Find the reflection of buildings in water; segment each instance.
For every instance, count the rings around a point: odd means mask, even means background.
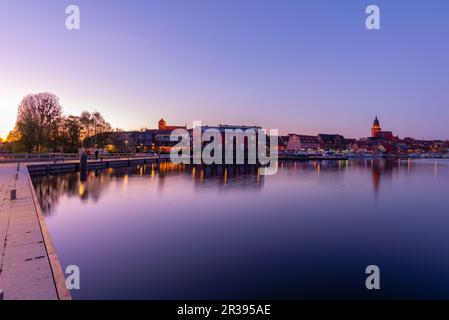
[[[239,188],[243,190],[250,189],[256,190],[262,188],[264,183],[264,175],[260,174],[264,168],[253,165],[216,165],[212,166],[190,165],[187,169],[190,173],[195,187],[199,190],[211,187],[217,187],[220,189],[230,189]]]
[[[371,168],[372,182],[373,184],[374,192],[377,196],[380,189],[381,179],[387,178],[390,180],[392,179],[393,173],[394,168],[396,168],[395,161],[386,159],[370,159]]]
[[[187,181],[193,181],[196,190],[204,190],[204,188],[219,188],[220,190],[237,189],[259,190],[264,186],[265,176],[260,174],[264,168],[250,165],[234,166],[217,165],[213,166],[201,166],[177,164],[168,162],[158,164],[140,165],[133,167],[115,168],[88,171],[84,182],[80,182],[80,173],[54,174],[46,176],[33,176],[33,183],[44,214],[50,215],[58,201],[63,195],[71,197],[78,197],[85,201],[91,200],[98,201],[105,186],[114,182],[126,186],[125,182],[137,177],[147,177],[151,179],[157,179],[158,187],[162,190],[169,178],[182,176]],[[403,169],[409,172],[415,168],[412,161],[407,161],[383,159],[356,159],[347,161],[279,161],[278,175],[295,178],[302,175],[316,175],[324,183],[329,184],[330,179],[339,179],[343,177],[339,174],[351,169],[370,170],[372,183],[375,193],[378,194],[381,186],[381,181],[391,179],[395,170]],[[432,174],[437,174],[437,166],[433,163]]]
[[[314,161],[306,161],[302,162],[294,161],[281,161],[279,165],[279,171],[282,175],[284,171],[289,175],[294,176],[315,173],[317,177],[322,178],[323,183],[329,184],[332,181],[337,181],[343,177],[339,174],[351,169],[357,169],[370,170],[372,183],[374,189],[374,193],[378,194],[382,180],[391,180],[393,175],[394,169],[397,168],[397,160],[387,159],[353,159],[349,160],[336,160]]]
[[[249,166],[242,166],[238,169],[221,166],[201,167],[189,166],[167,162],[163,162],[159,164],[139,165],[134,167],[112,168],[100,170],[92,170],[87,172],[85,177],[81,177],[79,172],[75,173],[56,174],[39,176],[33,176],[32,180],[42,209],[45,215],[51,215],[59,200],[62,196],[75,197],[79,197],[83,201],[87,201],[91,200],[96,202],[100,199],[102,190],[109,184],[114,182],[122,183],[125,188],[130,179],[137,177],[148,177],[151,179],[157,177],[158,188],[162,189],[167,179],[177,176],[193,177],[193,180],[196,186],[212,186],[214,183],[220,186],[224,186],[257,187],[261,186],[263,179],[257,171]]]

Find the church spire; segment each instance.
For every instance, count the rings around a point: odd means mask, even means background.
[[[371,129],[371,133],[373,138],[375,138],[379,137],[381,130],[380,123],[378,119],[377,114],[373,123],[373,125]]]

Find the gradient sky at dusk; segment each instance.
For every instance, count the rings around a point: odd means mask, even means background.
[[[342,133],[349,138],[367,136],[374,116],[378,115],[385,130],[392,130],[401,137],[449,139],[449,18],[449,0],[382,1],[346,0],[290,0],[132,0],[128,1],[104,0],[42,0],[38,1],[0,0],[0,136],[5,137],[14,124],[18,105],[25,94],[49,91],[59,96],[66,114],[78,114],[84,109],[101,111],[113,126],[128,129],[155,126],[158,119],[164,117],[169,123],[192,125],[192,120],[201,120],[207,124],[248,124],[280,129],[281,133]],[[65,6],[76,3],[81,8],[81,31],[65,30]],[[376,3],[381,9],[381,31],[368,31],[365,27],[365,7]]]

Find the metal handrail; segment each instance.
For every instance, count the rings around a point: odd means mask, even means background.
[[[11,154],[13,153],[6,154],[0,153],[0,160],[40,160],[44,161],[61,160],[78,160],[81,154],[75,153],[19,153]],[[114,159],[125,158],[148,157],[143,154],[127,153],[113,153],[103,154],[98,154],[98,159]],[[96,159],[95,154],[88,155],[88,159]],[[148,155],[149,157],[158,155]]]

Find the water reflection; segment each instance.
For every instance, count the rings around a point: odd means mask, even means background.
[[[264,169],[254,166],[196,166],[180,165],[166,162],[161,164],[139,165],[135,167],[115,168],[88,171],[85,177],[80,176],[80,173],[69,173],[32,176],[37,195],[45,215],[51,215],[59,199],[64,196],[71,197],[78,197],[83,201],[98,201],[105,186],[112,183],[122,183],[125,187],[129,182],[130,178],[145,177],[157,180],[158,188],[163,188],[166,181],[174,177],[191,177],[196,192],[206,188],[226,189],[235,188],[246,190],[259,190],[264,187],[265,176],[260,173]],[[433,160],[432,162],[426,161],[417,162],[412,160],[366,159],[358,159],[342,161],[309,161],[305,162],[283,161],[278,164],[278,175],[299,176],[314,173],[318,178],[324,173],[323,181],[328,184],[330,179],[339,179],[346,171],[355,169],[371,172],[371,177],[374,195],[378,196],[381,186],[381,182],[391,182],[395,172],[406,169],[407,174],[412,174],[418,167],[433,165],[432,173],[434,177],[438,178],[438,164],[443,168],[447,167],[448,163]],[[333,172],[333,176],[325,174]],[[445,174],[444,170],[440,171]]]
[[[83,271],[84,287],[73,294],[75,299],[265,299],[332,298],[449,298],[449,233],[449,218],[445,201],[449,182],[449,161],[377,159],[359,159],[346,161],[279,162],[278,174],[264,177],[258,167],[208,167],[167,164],[89,171],[83,183],[78,173],[32,177],[62,266],[77,264]],[[382,273],[382,289],[374,295],[364,288],[365,267],[369,264],[379,265]]]
[[[162,189],[168,179],[175,177],[191,177],[195,190],[200,191],[205,188],[218,188],[222,189],[239,188],[245,190],[255,190],[263,188],[264,176],[260,175],[260,168],[253,166],[242,166],[238,167],[232,166],[191,166],[166,162],[158,164],[140,165],[133,167],[115,168],[111,168],[99,170],[90,170],[83,176],[80,172],[72,173],[65,173],[46,175],[34,175],[32,178],[36,193],[42,208],[44,215],[52,215],[60,197],[79,197],[83,202],[91,201],[95,203],[100,199],[102,192],[106,186],[112,183],[127,185],[130,179],[139,178],[148,178],[157,180],[158,187]]]

